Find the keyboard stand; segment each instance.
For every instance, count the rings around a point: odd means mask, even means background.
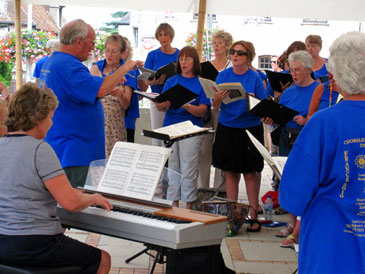
[[[149,274],[153,274],[156,264],[156,263],[163,264],[167,262],[165,261],[164,260],[164,254],[165,248],[160,246],[154,246],[147,244],[143,244],[147,247],[145,249],[139,252],[124,261],[127,263],[127,264],[136,258],[144,254],[146,254],[149,256],[154,258],[153,263],[150,270]],[[152,251],[150,250],[154,250],[156,251],[156,255],[152,255],[149,251]]]

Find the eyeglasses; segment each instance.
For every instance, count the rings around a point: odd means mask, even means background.
[[[229,55],[234,55],[236,52],[238,56],[248,56],[248,52],[243,51],[241,50],[237,50],[231,49],[229,53],[231,54]]]
[[[95,46],[95,40],[87,38],[83,39],[86,40],[90,41],[93,46]]]
[[[109,49],[105,50],[105,53],[108,54],[112,54],[112,55],[120,53],[120,51],[116,50],[110,50]]]
[[[276,61],[271,61],[271,63],[275,63],[274,64],[278,62]]]
[[[186,58],[180,57],[179,60],[179,62],[185,62],[183,61],[188,62],[193,61],[193,58],[191,57],[184,57]]]

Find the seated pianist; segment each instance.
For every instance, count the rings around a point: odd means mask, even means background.
[[[0,264],[22,266],[40,266],[44,267],[69,266],[77,266],[81,268],[83,273],[108,273],[111,265],[110,255],[106,252],[70,238],[63,235],[60,221],[56,214],[57,203],[67,210],[75,212],[80,211],[92,205],[100,206],[109,211],[112,207],[108,200],[98,194],[87,195],[71,187],[67,178],[53,149],[43,139],[52,125],[52,116],[58,104],[57,99],[52,90],[47,88],[39,88],[36,84],[26,83],[11,98],[9,106],[9,113],[6,123],[9,133],[0,139],[0,258]]]

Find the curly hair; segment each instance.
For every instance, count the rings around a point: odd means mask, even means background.
[[[365,95],[365,34],[357,31],[347,32],[336,39],[330,47],[330,54],[328,64],[328,69],[332,74],[337,84],[342,90],[351,95],[360,94]]]
[[[226,55],[230,54],[229,53],[229,50],[233,42],[233,38],[231,34],[223,30],[217,30],[212,36],[212,40],[211,38],[212,43],[215,39],[219,38],[223,40],[225,44],[226,48]]]
[[[104,47],[106,48],[108,43],[115,43],[119,45],[120,49],[120,53],[124,52],[125,51],[127,46],[126,42],[125,37],[124,37],[119,34],[114,33],[110,35],[106,38],[106,39],[104,43]]]
[[[20,130],[27,131],[35,127],[38,123],[46,118],[50,111],[54,110],[58,107],[58,102],[57,98],[51,89],[47,88],[40,88],[37,84],[29,82],[20,87],[16,92],[11,98],[9,105],[9,114],[7,119],[5,123],[8,128],[8,131],[11,132]]]
[[[298,50],[300,51],[293,52],[289,55],[288,60],[289,63],[294,62],[301,62],[303,68],[312,70],[313,66],[313,59],[311,55],[305,50]]]

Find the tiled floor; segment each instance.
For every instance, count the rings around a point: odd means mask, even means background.
[[[296,267],[296,255],[293,250],[284,249],[279,247],[279,238],[274,237],[274,230],[263,229],[259,234],[253,233],[249,234],[245,232],[240,233],[235,237],[226,239],[223,243],[226,248],[222,247],[223,254],[237,271],[241,273],[241,269],[251,273],[292,273]],[[140,256],[128,264],[125,263],[125,260],[144,249],[143,244],[92,233],[71,229],[67,235],[109,252],[112,258],[112,268],[110,273],[115,274],[137,274],[148,273],[154,259],[146,254]],[[266,164],[262,176],[262,180],[260,197],[269,190],[271,190],[271,184],[272,172]],[[247,197],[244,183],[241,179],[239,200],[247,201]],[[157,264],[154,273],[159,274],[165,271],[164,265]]]

